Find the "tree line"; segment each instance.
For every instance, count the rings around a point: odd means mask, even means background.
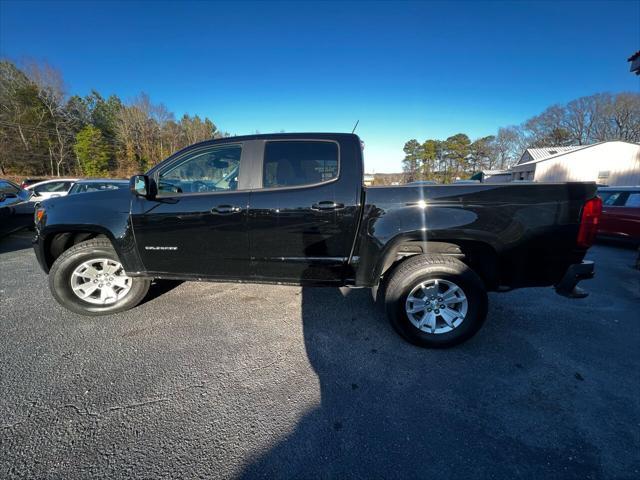
[[[184,114],[179,120],[162,104],[153,104],[148,95],[142,93],[127,104],[116,95],[105,98],[96,90],[85,96],[67,95],[62,76],[59,71],[46,64],[29,63],[21,68],[4,59],[0,64],[0,175],[62,176],[108,176],[125,177],[145,170],[177,150],[200,141],[225,136],[209,118]]]
[[[162,104],[154,104],[144,92],[127,103],[114,94],[106,98],[95,90],[83,97],[67,94],[61,72],[46,64],[29,63],[20,68],[12,61],[2,60],[0,64],[0,175],[95,176],[112,176],[125,177],[145,170],[177,150],[196,142],[229,135],[219,131],[211,119],[185,114],[179,119]],[[460,133],[445,139],[409,140],[404,147],[403,171],[405,181],[432,180],[447,183],[459,178],[466,178],[481,170],[507,168],[517,162],[524,150],[531,147],[579,145],[608,140],[623,140],[640,143],[640,93],[604,94],[579,98],[564,105],[555,105],[519,125],[500,128],[496,134],[471,140],[467,134]]]
[[[558,146],[584,145],[603,141],[618,140],[640,143],[640,93],[624,93],[614,94],[602,93],[576,99],[563,105],[554,105],[519,125],[500,128],[496,134],[471,140],[469,136],[463,133],[456,134],[444,140],[428,139],[422,142],[412,139],[405,143],[403,164],[404,178],[406,182],[418,180],[433,180],[447,184],[459,178],[467,178],[482,170],[505,169],[516,163],[526,148]]]

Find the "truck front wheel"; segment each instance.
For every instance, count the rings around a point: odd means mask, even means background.
[[[49,276],[49,287],[55,299],[64,307],[78,314],[93,316],[117,313],[134,307],[145,297],[150,285],[150,279],[127,276],[110,242],[106,239],[96,238],[79,243],[62,253],[53,264]]]
[[[487,294],[482,281],[475,272],[462,262],[452,257],[436,255],[419,255],[407,259],[391,272],[391,276],[386,283],[384,302],[387,314],[394,328],[408,341],[421,347],[444,348],[458,344],[472,337],[480,328],[484,322],[487,314]]]

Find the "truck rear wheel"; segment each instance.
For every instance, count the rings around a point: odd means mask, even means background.
[[[484,322],[487,314],[487,294],[482,281],[475,272],[462,262],[452,257],[433,255],[419,255],[410,258],[401,263],[392,273],[386,284],[384,303],[387,314],[394,328],[408,341],[421,347],[444,348],[458,344],[472,337],[480,328]]]
[[[49,287],[55,299],[64,307],[78,314],[93,316],[111,314],[127,310],[137,305],[145,297],[150,285],[150,279],[127,276],[109,240],[97,238],[79,243],[62,253],[53,264],[49,276]]]

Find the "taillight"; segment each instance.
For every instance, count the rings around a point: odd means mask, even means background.
[[[582,210],[581,219],[577,240],[577,246],[581,248],[588,248],[593,244],[598,228],[599,219],[602,211],[602,199],[596,196],[595,198],[588,200],[584,205]]]

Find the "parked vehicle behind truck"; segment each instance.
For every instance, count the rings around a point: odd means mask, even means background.
[[[607,239],[612,239],[621,240],[633,245],[640,246],[640,186],[624,186],[620,187],[602,187],[598,189],[598,193],[603,202],[603,208],[598,230],[598,236]]]
[[[29,227],[33,221],[33,206],[29,201],[32,195],[31,192],[20,187],[16,184],[6,179],[0,179],[0,237]]]
[[[235,281],[320,286],[364,287],[374,289],[396,330],[415,345],[443,348],[466,340],[479,330],[487,314],[487,292],[538,286],[554,286],[561,295],[577,298],[587,295],[576,283],[593,275],[594,263],[582,261],[595,236],[601,203],[594,183],[417,185],[364,187],[361,141],[356,135],[305,133],[243,136],[206,141],[181,150],[148,172],[131,178],[131,189],[86,193],[80,203],[69,197],[45,201],[36,212],[35,251],[56,300],[71,311],[86,315],[104,315],[132,308],[144,298],[152,279]]]

